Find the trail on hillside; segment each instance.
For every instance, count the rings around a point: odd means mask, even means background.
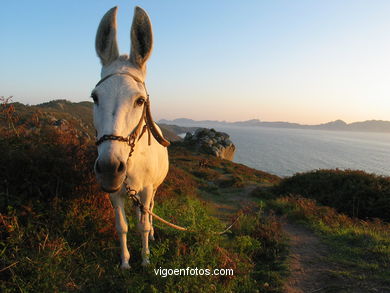
[[[290,252],[288,261],[291,274],[286,281],[285,286],[286,293],[334,292],[346,292],[347,288],[341,279],[337,277],[331,272],[337,270],[337,266],[326,260],[330,252],[328,247],[324,245],[314,233],[306,228],[296,224],[289,222],[285,219],[282,219],[282,227],[289,239],[289,250]]]
[[[283,230],[288,239],[289,248],[288,265],[289,263],[290,274],[285,283],[285,293],[306,293],[343,292],[353,292],[359,293],[364,291],[354,288],[353,284],[348,283],[348,280],[343,280],[342,277],[332,273],[340,269],[336,264],[331,263],[326,259],[330,252],[329,248],[321,242],[318,236],[308,229],[300,225],[291,222],[285,218],[280,218]],[[215,215],[222,219],[227,219],[233,213],[250,203],[254,203],[255,199],[250,194],[254,187],[249,185],[240,192],[228,193],[223,193],[223,199],[211,197],[204,198],[210,202],[216,210]]]

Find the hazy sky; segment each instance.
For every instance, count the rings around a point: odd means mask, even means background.
[[[350,122],[372,119],[390,120],[390,1],[359,0],[287,1],[231,1],[227,0],[213,1],[91,1],[15,1],[1,1],[0,36],[0,96],[14,96],[14,101],[33,104],[59,98],[74,101],[89,100],[90,91],[99,79],[100,65],[94,49],[95,34],[101,17],[110,8],[118,4],[118,39],[121,53],[129,53],[129,32],[135,4],[142,7],[150,14],[154,31],[154,50],[148,65],[149,74],[147,80],[155,118],[172,118],[212,119],[233,121],[257,118],[264,121],[285,121],[307,123],[317,123],[340,119]]]

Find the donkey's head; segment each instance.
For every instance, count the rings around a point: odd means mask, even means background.
[[[119,56],[116,34],[116,18],[117,8],[113,7],[104,15],[99,25],[96,37],[96,51],[102,63],[102,70],[101,75],[102,79],[92,92],[91,96],[94,101],[94,123],[97,133],[97,138],[107,135],[126,137],[137,127],[138,123],[142,117],[144,105],[147,97],[143,83],[146,72],[146,62],[152,51],[152,29],[149,17],[143,9],[136,7],[131,30],[131,54]],[[98,157],[95,163],[95,172],[102,189],[108,192],[115,192],[120,188],[125,178],[130,148],[128,144],[115,140],[104,140],[98,147]]]

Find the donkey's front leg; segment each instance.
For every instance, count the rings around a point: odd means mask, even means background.
[[[126,218],[124,206],[125,202],[125,199],[121,193],[119,192],[110,194],[110,198],[115,210],[115,214],[116,226],[117,231],[120,242],[121,252],[121,269],[130,269],[129,263],[130,255],[127,246],[127,238],[128,226]]]
[[[150,264],[149,256],[150,254],[148,241],[149,239],[149,234],[151,227],[149,215],[146,211],[142,212],[140,208],[136,208],[137,216],[139,220],[137,227],[141,235],[142,239],[142,266],[146,266]],[[153,195],[153,187],[152,186],[146,187],[139,193],[141,203],[146,207],[149,208]]]

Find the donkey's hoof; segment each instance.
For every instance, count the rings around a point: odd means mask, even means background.
[[[154,235],[150,234],[149,235],[149,239],[150,241],[154,241],[155,240]]]
[[[129,264],[127,263],[122,263],[120,267],[122,270],[129,270],[131,268]]]
[[[150,265],[150,261],[149,258],[144,258],[141,264],[143,267],[149,266]]]

